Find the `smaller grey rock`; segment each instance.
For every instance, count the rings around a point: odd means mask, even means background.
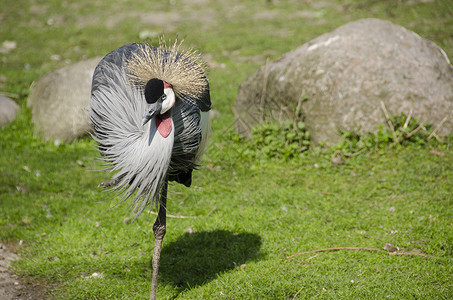
[[[2,54],[6,54],[10,52],[15,49],[16,49],[17,45],[17,42],[15,41],[11,41],[5,40],[0,46],[0,53]]]
[[[2,127],[7,124],[7,123],[12,121],[15,120],[20,111],[20,107],[16,102],[5,96],[1,94],[0,95],[0,127]]]
[[[88,111],[91,92],[91,83],[94,70],[101,58],[97,57],[89,60],[79,62],[53,71],[44,75],[40,78],[32,85],[30,94],[27,101],[27,105],[32,109],[32,119],[36,129],[45,140],[57,140],[69,143],[75,139],[84,135],[89,131]]]

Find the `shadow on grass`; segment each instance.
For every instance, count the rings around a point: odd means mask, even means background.
[[[159,272],[160,281],[172,284],[181,289],[192,287],[203,284],[215,278],[218,274],[235,268],[251,260],[256,260],[260,258],[259,251],[261,244],[261,238],[259,235],[250,233],[234,233],[222,230],[217,230],[209,232],[201,232],[190,234],[187,233],[174,242],[164,246],[162,250]]]

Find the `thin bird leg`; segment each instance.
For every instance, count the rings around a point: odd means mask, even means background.
[[[155,238],[154,253],[153,252],[152,266],[153,270],[152,275],[152,280],[151,289],[150,300],[155,300],[158,282],[158,273],[163,239],[165,235],[166,231],[166,209],[167,191],[168,181],[166,181],[163,186],[161,194],[159,210],[158,215],[154,224],[153,229]]]

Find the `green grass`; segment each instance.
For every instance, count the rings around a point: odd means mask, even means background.
[[[297,294],[297,298],[368,299],[448,299],[453,297],[453,153],[451,146],[433,143],[422,146],[411,144],[398,149],[364,153],[339,165],[330,164],[330,152],[315,150],[293,160],[263,158],[251,161],[244,153],[246,145],[233,138],[233,116],[231,109],[239,84],[269,58],[274,59],[304,43],[347,22],[366,17],[378,17],[402,25],[435,42],[453,58],[453,5],[448,1],[322,1],[216,1],[189,5],[190,1],[79,1],[75,4],[62,1],[5,1],[1,11],[0,40],[17,40],[17,48],[8,54],[0,54],[0,75],[7,78],[1,90],[12,95],[23,108],[19,118],[0,130],[0,241],[15,244],[22,259],[14,263],[14,270],[22,277],[49,287],[49,298],[66,299],[146,299],[149,293],[153,244],[152,226],[155,216],[145,214],[133,223],[123,222],[131,216],[126,204],[112,209],[115,203],[96,186],[109,175],[94,171],[100,168],[94,142],[87,137],[70,144],[57,145],[42,141],[34,129],[26,102],[30,84],[48,71],[82,59],[102,55],[124,44],[138,40],[138,33],[146,28],[164,34],[169,38],[178,37],[211,57],[220,67],[213,67],[209,73],[214,108],[221,114],[213,121],[213,138],[202,168],[195,173],[191,189],[173,183],[169,189],[169,214],[195,218],[169,218],[162,254],[158,295],[163,299],[288,299]],[[368,247],[380,249],[388,242],[407,252],[424,253],[427,257],[347,250],[305,254],[291,258],[286,257],[299,252],[332,247]],[[159,10],[166,14],[179,13],[183,21],[169,24],[154,24],[139,14]],[[314,13],[308,19],[294,14],[299,10]],[[431,155],[430,150],[441,151],[445,156]],[[59,54],[60,60],[51,60],[53,54]],[[101,277],[90,277],[95,272]]]

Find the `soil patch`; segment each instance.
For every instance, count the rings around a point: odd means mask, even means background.
[[[47,288],[39,284],[33,284],[25,283],[25,280],[20,278],[12,272],[11,267],[12,261],[20,259],[21,258],[13,252],[17,245],[11,244],[6,245],[0,242],[0,300],[36,300],[49,299],[49,296],[47,292]]]

